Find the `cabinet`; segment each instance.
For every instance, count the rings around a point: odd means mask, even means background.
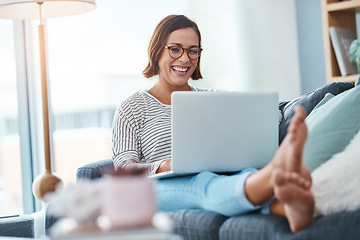
[[[326,77],[327,83],[344,81],[349,82],[354,82],[358,76],[357,74],[346,76],[341,76],[339,68],[331,42],[329,31],[330,26],[340,27],[353,29],[356,33],[356,23],[355,16],[358,9],[360,12],[360,0],[345,1],[333,0],[321,0],[322,14],[323,25],[324,43],[325,61],[326,73]]]

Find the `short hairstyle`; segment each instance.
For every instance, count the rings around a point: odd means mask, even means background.
[[[196,23],[183,15],[169,15],[161,20],[155,29],[149,44],[148,51],[148,64],[144,71],[143,70],[143,75],[147,78],[154,76],[159,74],[159,69],[158,62],[167,40],[169,35],[173,32],[180,29],[188,28],[192,28],[196,33],[200,42],[198,44],[201,49],[201,36],[200,32]],[[200,70],[200,58],[199,56],[197,66],[193,73],[190,77],[194,80],[203,79]]]

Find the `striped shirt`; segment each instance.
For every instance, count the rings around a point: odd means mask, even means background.
[[[155,173],[161,162],[167,159],[171,159],[171,105],[163,104],[145,90],[134,94],[123,102],[116,110],[113,121],[112,140],[112,157],[115,168],[122,167],[129,169],[145,170],[148,175]],[[192,87],[192,91],[209,91],[206,89]]]

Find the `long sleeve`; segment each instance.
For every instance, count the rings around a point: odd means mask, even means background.
[[[155,161],[149,162],[145,159],[142,152],[141,143],[141,138],[140,134],[142,121],[143,121],[145,112],[141,105],[134,108],[131,103],[125,102],[116,110],[113,121],[112,138],[112,156],[114,164],[116,169],[122,167],[126,169],[130,169],[145,170],[147,174],[154,174],[162,161],[162,160]]]
[[[123,167],[127,169],[144,169],[150,175],[155,173],[162,161],[171,159],[171,105],[163,104],[146,91],[133,94],[118,107],[115,113],[113,121],[112,144],[112,156],[114,164],[116,168]],[[203,89],[193,88],[193,91],[203,91]]]

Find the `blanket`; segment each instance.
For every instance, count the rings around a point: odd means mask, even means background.
[[[334,155],[327,161],[312,172],[312,181],[313,179],[312,189],[315,199],[315,216],[324,216],[339,212],[352,211],[360,209],[360,189],[359,185],[360,181],[360,131],[354,137],[346,148],[341,152]]]

